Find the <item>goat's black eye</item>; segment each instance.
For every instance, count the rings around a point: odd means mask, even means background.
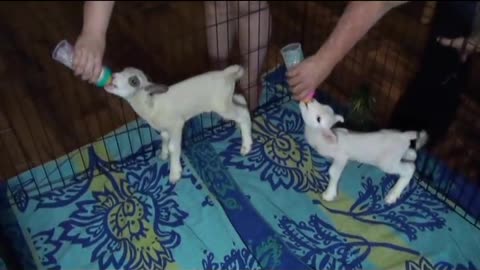
[[[139,87],[140,83],[140,81],[138,77],[136,76],[130,76],[128,80],[128,84],[132,87]]]
[[[316,119],[319,124],[321,120],[320,116],[317,116],[317,119]]]

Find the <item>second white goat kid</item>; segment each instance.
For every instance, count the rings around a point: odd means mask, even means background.
[[[240,128],[242,140],[241,155],[245,155],[250,152],[252,143],[251,130],[251,120],[246,101],[242,95],[234,94],[235,84],[243,75],[244,69],[238,65],[232,65],[223,70],[207,72],[190,78],[169,86],[152,83],[140,69],[128,67],[117,73],[113,74],[111,83],[103,88],[108,92],[124,99],[132,106],[133,110],[153,128],[159,132],[162,139],[162,146],[160,158],[166,160],[170,155],[170,170],[169,181],[174,184],[181,178],[182,168],[180,163],[182,131],[186,121],[202,113],[211,112],[217,113],[225,119],[235,121]]]
[[[344,168],[350,159],[358,162],[375,166],[389,174],[400,175],[398,180],[385,197],[386,204],[395,203],[409,183],[416,169],[415,164],[418,149],[422,147],[427,141],[427,134],[424,130],[420,132],[412,131],[402,132],[394,130],[383,130],[365,133],[353,132],[343,128],[330,128],[338,122],[344,122],[343,117],[335,114],[331,107],[314,100],[307,103],[300,102],[300,109],[305,125],[305,136],[307,141],[320,155],[332,159],[332,163],[329,169],[330,180],[327,189],[323,192],[322,196],[325,201],[331,201],[336,199],[339,179]],[[416,140],[415,148],[409,148],[412,140]]]

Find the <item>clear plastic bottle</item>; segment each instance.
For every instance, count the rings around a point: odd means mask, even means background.
[[[289,70],[304,60],[304,57],[302,48],[300,43],[290,43],[282,48],[281,50],[281,54],[285,64],[285,65],[288,71]],[[307,103],[308,102],[313,98],[316,90],[312,90],[307,97],[303,102]]]
[[[73,61],[74,49],[72,45],[66,40],[61,40],[63,41],[59,42],[53,51],[52,56],[53,59],[61,63],[67,67],[73,70]],[[103,87],[110,83],[112,78],[112,73],[109,68],[104,66],[102,69],[100,76],[97,82],[96,81],[96,86]]]

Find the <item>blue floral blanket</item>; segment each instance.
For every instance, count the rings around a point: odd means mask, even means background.
[[[384,196],[397,179],[372,167],[352,162],[348,164],[341,178],[338,200],[328,203],[322,201],[320,194],[326,188],[330,161],[320,156],[309,147],[303,137],[303,125],[297,102],[282,102],[285,93],[284,70],[278,69],[266,75],[264,97],[277,104],[253,118],[253,149],[247,157],[239,155],[241,143],[239,130],[230,125],[212,129],[207,139],[185,145],[182,157],[184,169],[183,178],[175,186],[168,183],[169,165],[158,158],[161,143],[158,135],[140,120],[129,124],[88,146],[13,178],[0,189],[4,200],[10,200],[9,204],[3,204],[1,215],[2,231],[9,235],[26,269],[230,269],[333,269],[480,269],[480,233],[476,228],[451,210],[448,205],[426,191],[416,178],[395,205],[384,205]],[[190,123],[191,131],[208,122],[201,116]],[[207,117],[212,125],[220,119]],[[74,174],[71,179],[62,176]]]

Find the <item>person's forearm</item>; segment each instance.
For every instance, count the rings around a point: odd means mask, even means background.
[[[85,1],[84,7],[83,26],[82,32],[98,36],[105,36],[108,28],[111,16],[115,1]]]
[[[329,61],[334,67],[355,45],[387,12],[393,8],[408,2],[409,1],[352,1],[347,6],[344,12],[338,22],[334,30],[322,47],[318,50],[317,55],[321,55],[324,61]]]

